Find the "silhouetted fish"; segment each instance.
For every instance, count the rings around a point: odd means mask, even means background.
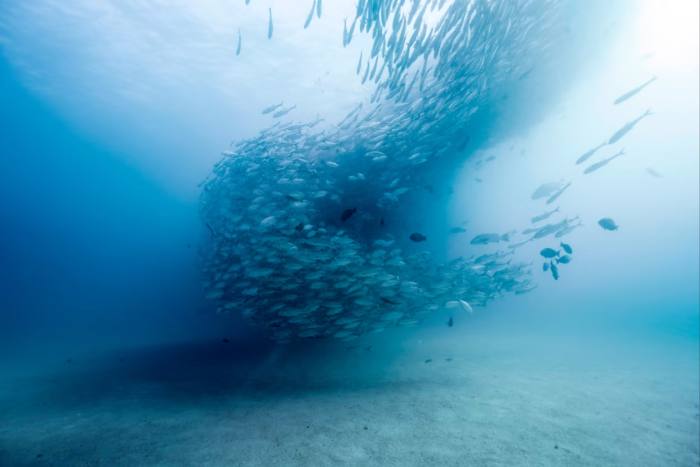
[[[344,222],[351,218],[356,212],[358,208],[348,208],[343,211],[340,218],[342,222]]]
[[[641,91],[646,87],[658,78],[654,75],[652,78],[640,85],[621,95],[614,101],[614,105],[617,105],[627,100],[635,95]]]

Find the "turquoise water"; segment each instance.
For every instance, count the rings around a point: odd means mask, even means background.
[[[698,465],[700,331],[698,13],[696,3],[532,1],[528,2],[433,1],[279,2],[132,3],[42,0],[31,5],[12,1],[0,4],[0,188],[4,201],[0,206],[0,465]]]

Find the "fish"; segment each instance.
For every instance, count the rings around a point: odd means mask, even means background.
[[[465,233],[466,231],[467,230],[462,227],[453,227],[449,229],[449,233],[452,234],[456,234]]]
[[[582,226],[582,222],[580,221],[576,224],[572,224],[568,223],[560,229],[555,232],[555,238],[560,238],[566,235],[567,235],[574,230],[579,227]]]
[[[273,26],[272,11],[270,7],[269,9],[268,29],[267,36],[267,38],[270,39],[272,38],[273,32]]]
[[[316,10],[316,0],[312,3],[311,9],[308,15],[304,24],[304,29],[308,28],[313,18],[315,10]],[[345,34],[344,37],[345,39]]]
[[[448,328],[449,327],[453,327],[454,322],[453,317],[450,317],[447,323]]]
[[[240,28],[238,30],[238,38],[236,50],[236,56],[240,55],[241,51],[242,44],[242,40]]]
[[[460,305],[463,311],[464,311],[470,314],[473,314],[473,309],[472,307],[467,301],[463,300],[458,300],[458,302]]]
[[[608,143],[609,142],[606,141],[602,142],[602,143],[587,151],[579,157],[576,161],[576,165],[579,165],[587,160],[592,156],[600,149],[608,144]]]
[[[559,278],[559,270],[557,266],[554,262],[550,262],[550,269],[552,276],[555,280],[558,280]]]
[[[280,110],[276,112],[271,116],[274,118],[279,118],[287,114],[296,108],[296,105],[294,105],[286,109]]]
[[[545,183],[540,186],[532,193],[531,198],[532,200],[536,200],[542,198],[551,196],[554,193],[561,189],[564,183],[560,181],[558,182],[553,182]]]
[[[555,250],[551,248],[545,248],[540,251],[540,255],[546,258],[553,258],[559,256],[559,251]]]
[[[281,102],[278,104],[272,105],[263,109],[261,113],[264,114],[268,114],[274,111],[283,106],[283,102]]]
[[[548,198],[546,202],[546,204],[550,204],[557,200],[564,192],[565,191],[571,186],[572,182],[568,182],[567,184],[562,187]]]
[[[645,170],[649,175],[655,178],[663,178],[663,175],[662,175],[657,171],[654,169],[650,167],[647,167]]]
[[[558,207],[553,210],[549,211],[548,211],[542,214],[535,216],[531,218],[531,223],[537,223],[547,219],[557,212],[559,212],[559,207]]]
[[[609,218],[605,217],[607,218],[602,218],[598,220],[598,222],[599,226],[605,230],[613,231],[618,230],[619,226],[616,223],[612,218]]]
[[[656,76],[652,76],[650,79],[638,86],[623,94],[616,99],[613,104],[618,105],[624,102],[634,96],[640,92],[649,85],[654,82],[657,78]]]
[[[557,259],[557,263],[562,264],[566,264],[570,263],[571,259],[571,257],[567,255],[562,255]]]
[[[568,254],[572,254],[573,252],[573,248],[569,244],[561,242],[560,245],[564,251]]]
[[[544,262],[543,264],[543,268],[542,268],[544,272],[546,272],[548,271],[550,266],[549,262]]]
[[[344,210],[341,214],[340,218],[341,222],[344,222],[351,218],[357,211],[357,208],[349,208]]]
[[[427,238],[427,237],[420,233],[416,232],[413,232],[408,238],[414,242],[422,242],[428,239]]]
[[[548,198],[546,204],[551,204],[557,200],[571,185],[571,182],[569,182]]]
[[[607,158],[597,162],[587,167],[583,172],[584,174],[588,174],[600,169],[609,163],[616,158],[621,156],[625,154],[624,148],[619,151],[613,155]]]
[[[486,233],[484,234],[480,234],[474,237],[470,242],[470,244],[475,245],[485,245],[491,243],[497,243],[501,241],[501,235],[494,233]]]
[[[636,118],[626,123],[611,136],[608,141],[608,144],[614,144],[626,135],[630,131],[643,119],[648,116],[652,114],[651,110],[647,109],[643,114]]]

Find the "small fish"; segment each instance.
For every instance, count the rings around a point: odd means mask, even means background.
[[[654,169],[650,167],[649,167],[644,170],[648,173],[648,174],[655,178],[663,178],[663,175],[662,175],[657,171]]]
[[[567,189],[571,186],[572,182],[569,182],[547,199],[546,204],[550,204],[552,203],[562,195],[566,189]]]
[[[585,153],[580,156],[576,161],[576,165],[578,165],[584,162],[588,159],[600,149],[606,145],[607,145],[607,142],[602,142],[601,144],[589,150]]]
[[[551,273],[554,279],[557,280],[559,279],[559,271],[557,266],[554,262],[550,262],[550,267]]]
[[[427,359],[423,362],[427,364],[432,362],[432,359]]]
[[[640,85],[621,95],[614,101],[614,105],[617,105],[625,101],[634,96],[641,91],[650,84],[654,82],[658,78],[654,75],[652,78]]]
[[[501,235],[500,240],[504,242],[508,242],[511,240],[511,236],[517,233],[516,229],[512,231],[508,232]]]
[[[569,224],[569,223],[560,229],[555,233],[555,238],[560,238],[568,234],[577,228],[582,226],[583,225],[581,221],[580,221],[576,224]]]
[[[616,158],[621,156],[625,154],[624,148],[612,156],[595,163],[589,166],[584,170],[583,174],[588,174],[598,170],[606,165]]]
[[[450,317],[447,323],[448,327],[453,327],[454,323],[453,317]]]
[[[541,198],[547,197],[558,190],[563,186],[563,182],[559,181],[560,182],[551,182],[543,184],[536,189],[531,196],[531,199],[534,200]]]
[[[568,254],[572,254],[573,253],[573,249],[572,248],[569,244],[561,242],[560,245],[564,251]]]
[[[415,242],[422,242],[428,239],[427,238],[427,237],[420,233],[416,232],[413,232],[409,237],[409,239]]]
[[[544,272],[547,272],[548,271],[550,266],[549,263],[550,262],[547,262],[543,263],[543,268],[542,268]]]
[[[473,309],[469,303],[467,301],[463,300],[458,300],[459,305],[461,306],[462,310],[470,314],[473,314]]]
[[[240,28],[238,30],[238,38],[236,52],[236,56],[240,55],[241,51],[242,44],[242,40]]]
[[[314,15],[314,14],[316,7],[316,0],[314,0],[310,11],[304,24],[304,29],[306,29],[310,24]]]
[[[269,10],[269,16],[268,27],[268,31],[267,35],[268,39],[271,39],[273,34],[273,27],[272,12],[270,7]]]
[[[351,218],[357,211],[357,208],[348,208],[343,211],[340,218],[342,222],[344,222]]]
[[[281,102],[278,104],[272,105],[263,109],[262,112],[262,114],[268,114],[274,111],[283,106],[283,102]]]
[[[613,144],[617,142],[636,126],[639,121],[648,116],[652,114],[651,110],[649,108],[645,113],[638,117],[626,123],[610,137],[607,144]]]
[[[385,303],[393,305],[399,305],[399,302],[394,301],[385,297],[380,297],[381,300]]]
[[[292,106],[287,109],[280,110],[276,112],[271,116],[274,118],[279,118],[287,114],[296,108],[296,105]]]
[[[571,257],[567,255],[562,255],[564,256],[559,257],[557,261],[560,264],[566,264],[570,263],[571,259]]]
[[[474,237],[470,242],[470,244],[475,245],[485,245],[491,243],[497,243],[501,241],[501,235],[494,233],[488,233],[484,234],[480,234]]]
[[[540,255],[546,258],[553,258],[559,255],[558,251],[551,248],[545,248],[540,251]]]
[[[531,223],[537,223],[541,221],[545,220],[554,214],[560,211],[558,206],[556,209],[549,211],[531,218]]]
[[[610,218],[601,218],[598,222],[601,228],[605,229],[606,230],[613,231],[618,230],[618,226],[614,220]]]
[[[450,228],[449,233],[452,234],[456,234],[465,233],[466,231],[467,230],[461,227],[452,227],[454,228]]]

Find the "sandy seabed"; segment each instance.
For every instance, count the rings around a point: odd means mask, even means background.
[[[35,371],[10,369],[0,374],[0,466],[47,465],[125,465],[232,465],[287,466],[350,465],[367,466],[484,465],[695,466],[699,465],[698,340],[683,338],[664,340],[569,337],[520,333],[495,333],[490,329],[453,327],[401,333],[388,333],[361,340],[351,345],[320,343],[302,348],[283,348],[231,340],[152,346],[61,360]]]

